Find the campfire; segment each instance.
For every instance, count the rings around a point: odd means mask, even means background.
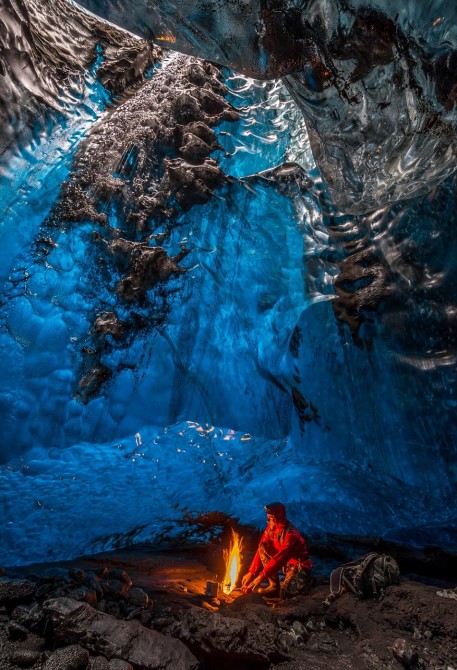
[[[224,594],[229,595],[235,588],[241,567],[242,557],[242,548],[243,550],[242,539],[232,528],[232,540],[228,550],[224,548],[224,554],[223,554],[226,567],[225,576],[222,585],[222,590]]]

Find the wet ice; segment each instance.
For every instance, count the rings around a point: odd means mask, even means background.
[[[99,87],[86,116],[78,104],[62,130],[53,124],[46,136],[30,144],[18,163],[11,163],[2,233],[5,246],[0,345],[2,363],[0,401],[2,424],[0,500],[6,530],[0,561],[6,564],[63,558],[135,540],[156,539],[166,527],[176,534],[183,511],[221,510],[248,523],[261,523],[265,492],[288,503],[294,518],[311,532],[374,533],[412,542],[419,538],[455,548],[455,350],[453,322],[455,311],[455,266],[453,262],[454,184],[451,180],[427,199],[380,208],[363,217],[340,212],[331,201],[312,160],[310,144],[293,101],[281,84],[260,82],[224,70],[230,100],[241,112],[240,121],[220,124],[215,130],[223,149],[213,153],[230,179],[206,203],[179,214],[166,245],[171,255],[183,241],[192,250],[183,263],[188,272],[170,278],[164,291],[150,290],[144,314],[165,313],[165,326],[143,330],[123,348],[114,341],[101,362],[115,374],[86,405],[75,398],[83,346],[90,346],[89,334],[99,305],[126,320],[132,311],[112,288],[122,276],[108,273],[93,239],[93,221],[53,228],[48,216],[70,168],[73,148],[107,101]],[[297,171],[264,173],[286,161],[298,161]],[[144,447],[137,454],[135,436],[139,431]],[[125,225],[110,213],[112,224]]]

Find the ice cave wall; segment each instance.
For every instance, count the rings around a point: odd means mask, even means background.
[[[311,532],[377,534],[402,541],[455,547],[456,433],[455,410],[456,378],[455,184],[452,177],[426,196],[379,206],[358,216],[337,209],[315,165],[308,136],[293,100],[280,82],[257,81],[175,53],[162,57],[140,42],[57,1],[42,8],[24,2],[22,20],[10,20],[9,29],[35,69],[39,92],[13,67],[20,55],[10,46],[1,98],[11,120],[1,182],[3,192],[1,346],[2,465],[0,491],[5,527],[1,563],[59,558],[141,539],[160,539],[178,534],[185,514],[217,509],[249,523],[261,523],[265,495],[286,500],[293,519]],[[63,67],[27,31],[32,15],[42,33],[51,30],[50,45],[73,36],[79,46]],[[144,84],[121,94],[141,73],[145,72]],[[112,90],[125,68],[132,76]],[[48,90],[63,91],[70,96],[48,98]],[[48,13],[64,17],[57,30]],[[17,19],[18,4],[5,7]]]
[[[399,1],[281,0],[227,0],[221,3],[192,0],[181,3],[131,0],[121,5],[114,1],[82,0],[81,5],[138,34],[185,52],[209,59],[255,77],[266,78],[285,77],[285,83],[304,115],[315,160],[336,205],[343,211],[358,214],[403,199],[425,194],[455,171],[455,136],[456,116],[455,67],[457,60],[456,6],[446,0],[431,2]]]

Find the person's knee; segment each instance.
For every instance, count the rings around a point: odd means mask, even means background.
[[[305,570],[299,570],[293,566],[289,566],[282,587],[282,593],[283,597],[292,596],[300,594],[306,594],[310,588],[310,572]]]
[[[266,543],[261,543],[259,546],[259,554],[263,564],[265,565],[270,559],[271,557],[271,553],[269,545]]]

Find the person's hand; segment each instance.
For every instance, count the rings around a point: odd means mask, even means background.
[[[253,591],[260,585],[264,578],[260,575],[254,579],[250,584],[250,590]]]
[[[253,575],[249,572],[242,577],[242,581],[241,588],[244,594],[245,593],[246,593],[249,588]]]

